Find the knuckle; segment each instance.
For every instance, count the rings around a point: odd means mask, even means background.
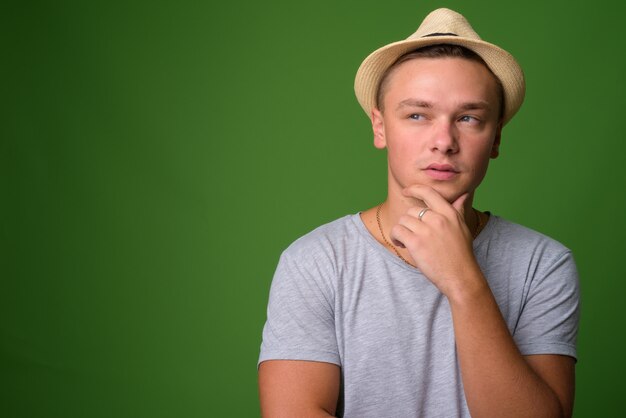
[[[403,229],[400,225],[396,225],[392,227],[390,231],[390,236],[393,238],[399,238],[403,236],[404,232],[404,227]]]
[[[446,219],[441,215],[437,214],[433,214],[433,215],[431,218],[431,223],[436,227],[440,228],[444,226],[446,222]]]
[[[408,215],[414,218],[417,218],[422,209],[423,208],[417,207],[411,207],[407,212]]]

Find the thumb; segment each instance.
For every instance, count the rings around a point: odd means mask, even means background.
[[[465,203],[468,197],[469,197],[469,193],[464,193],[455,200],[452,204],[452,205],[462,217],[465,213]]]

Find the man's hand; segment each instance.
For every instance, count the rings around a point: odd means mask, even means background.
[[[463,194],[451,204],[447,201],[436,191],[430,187],[422,185],[413,185],[403,190],[404,195],[415,199],[424,203],[428,209],[419,220],[419,214],[423,206],[415,206],[409,209],[406,214],[399,219],[399,223],[391,229],[391,237],[394,243],[408,250],[417,267],[443,294],[448,295],[459,287],[463,285],[462,281],[469,271],[475,271],[479,270],[472,248],[472,235],[465,223],[465,204],[468,194]]]

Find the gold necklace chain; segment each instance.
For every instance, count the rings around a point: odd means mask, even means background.
[[[395,246],[390,242],[387,239],[383,231],[382,224],[380,219],[380,215],[381,209],[384,203],[379,204],[376,211],[376,218],[377,222],[382,238],[386,245],[390,247],[402,261],[411,266],[416,267],[412,264],[401,255],[396,246]],[[472,235],[472,238],[475,239],[483,226],[483,221],[479,213],[476,209],[473,209],[476,215],[477,219],[477,225],[475,230]]]

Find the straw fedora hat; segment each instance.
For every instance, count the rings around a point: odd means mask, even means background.
[[[381,79],[386,70],[401,56],[409,52],[422,47],[438,44],[451,44],[465,47],[473,51],[480,56],[502,84],[504,92],[504,107],[503,124],[507,123],[519,109],[524,99],[525,91],[525,84],[523,71],[513,56],[496,45],[483,41],[473,29],[467,20],[460,14],[447,8],[440,8],[430,13],[424,20],[415,33],[410,36],[405,40],[392,43],[378,49],[369,55],[362,63],[357,72],[355,80],[355,93],[360,104],[369,117],[372,109],[376,106],[376,97]]]

